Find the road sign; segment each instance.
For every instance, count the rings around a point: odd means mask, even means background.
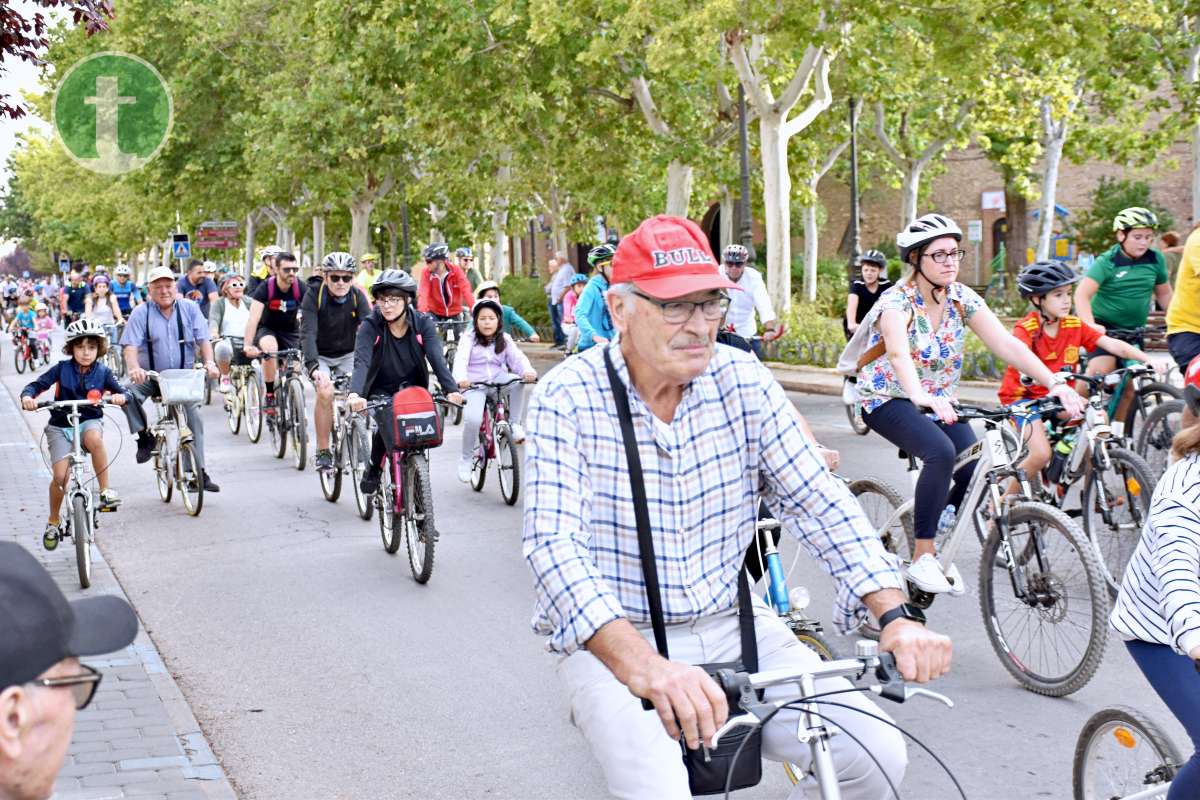
[[[195,245],[196,249],[234,249],[240,246],[238,221],[205,221],[197,228]]]
[[[983,241],[983,227],[982,220],[968,220],[968,241],[976,243]]]
[[[58,267],[61,273],[65,273],[69,272],[70,268],[70,260],[65,258],[60,258],[58,261]]]
[[[172,235],[172,258],[183,260],[191,257],[191,248],[188,234],[184,233],[176,233]]]

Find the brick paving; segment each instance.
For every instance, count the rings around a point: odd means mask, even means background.
[[[136,641],[123,651],[85,661],[103,672],[104,678],[91,705],[78,714],[71,747],[55,786],[54,800],[105,800],[128,797],[149,800],[233,800],[236,796],[180,691],[148,636],[140,630]],[[18,509],[0,520],[0,540],[18,541],[45,565],[69,599],[102,594],[125,595],[98,548],[93,548],[93,586],[86,591],[79,588],[73,545],[69,541],[53,552],[44,551],[40,543],[49,473],[10,392],[0,387],[0,496],[6,509]],[[34,427],[43,425],[47,414],[38,414]],[[102,514],[99,535],[103,536],[105,518]]]

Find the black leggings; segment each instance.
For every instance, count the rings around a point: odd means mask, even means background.
[[[959,422],[949,426],[929,418],[906,399],[892,399],[870,413],[863,414],[863,419],[868,427],[899,448],[924,462],[915,488],[914,519],[915,536],[920,539],[934,538],[940,515],[948,503],[960,508],[976,462],[972,461],[952,475],[954,461],[957,455],[977,440],[968,422]]]

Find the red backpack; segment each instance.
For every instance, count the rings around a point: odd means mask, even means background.
[[[437,412],[432,396],[424,387],[406,387],[393,395],[394,446],[403,449],[422,449],[440,446],[443,436],[441,416]]]

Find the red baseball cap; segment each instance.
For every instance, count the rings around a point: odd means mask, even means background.
[[[695,292],[713,289],[741,289],[736,284],[721,275],[706,236],[697,224],[688,219],[664,215],[659,215],[642,222],[636,230],[621,240],[612,261],[612,284],[631,282],[642,292],[657,299],[671,299]]]

